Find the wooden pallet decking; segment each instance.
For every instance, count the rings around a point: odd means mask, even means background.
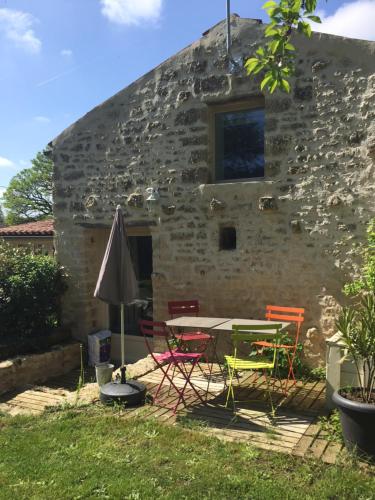
[[[248,374],[241,378],[240,383],[235,389],[236,401],[236,411],[225,407],[225,397],[224,384],[217,371],[215,384],[210,385],[210,395],[204,405],[192,390],[187,391],[188,404],[186,409],[182,404],[175,415],[168,408],[161,406],[149,406],[141,410],[141,414],[147,418],[155,418],[172,424],[195,420],[205,433],[213,435],[223,440],[244,441],[257,447],[296,455],[322,459],[328,463],[335,463],[343,446],[328,441],[322,434],[316,422],[319,415],[325,414],[325,382],[298,382],[286,398],[279,387],[272,390],[272,398],[277,411],[273,418],[269,403],[265,399],[266,393],[264,379],[254,374]],[[162,375],[158,370],[141,377],[151,393],[160,381]],[[207,385],[205,377],[197,369],[193,378],[196,387],[200,387],[203,395]],[[177,400],[166,383],[162,396],[170,405]],[[177,377],[177,386],[182,387],[183,378]]]
[[[74,370],[59,377],[51,379],[41,385],[28,385],[6,394],[0,396],[0,411],[11,415],[24,414],[42,414],[48,407],[52,407],[64,404],[75,391],[76,391],[80,373],[80,370]],[[92,369],[86,369],[86,381],[94,381],[94,373]]]
[[[329,442],[317,422],[318,416],[325,413],[324,405],[325,399],[324,382],[298,382],[286,398],[280,388],[275,387],[272,392],[272,398],[277,411],[273,418],[266,395],[264,379],[253,374],[244,375],[235,389],[236,401],[236,412],[231,408],[225,408],[225,385],[220,371],[216,366],[210,383],[207,401],[203,404],[192,389],[186,391],[186,407],[182,404],[175,415],[167,406],[175,405],[177,396],[167,382],[163,385],[160,395],[161,405],[148,404],[140,408],[129,408],[124,411],[124,418],[136,417],[153,418],[171,425],[183,424],[192,427],[223,440],[246,442],[256,447],[306,457],[318,458],[328,463],[335,463],[342,450],[341,445]],[[76,389],[80,371],[75,370],[68,374],[51,380],[41,386],[30,386],[0,397],[0,410],[13,415],[21,413],[41,414],[48,407],[62,404],[70,398]],[[139,378],[145,383],[150,394],[154,394],[163,374],[157,370]],[[208,382],[206,375],[196,369],[193,375],[193,383],[203,397],[206,393]],[[93,381],[93,370],[87,370],[85,379],[87,383]],[[179,388],[185,383],[182,377],[176,376],[174,380]]]

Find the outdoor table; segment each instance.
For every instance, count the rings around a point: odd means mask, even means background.
[[[216,318],[210,317],[188,316],[182,316],[177,318],[166,321],[167,326],[174,328],[186,328],[211,329],[221,324],[226,322],[231,321],[230,318]]]
[[[258,325],[277,324],[281,324],[281,331],[286,329],[290,324],[289,322],[248,319],[243,319],[237,318],[233,319],[227,318],[205,317],[195,316],[182,316],[177,318],[166,321],[167,326],[172,328],[183,328],[206,329],[210,330],[216,334],[212,346],[213,352],[213,356],[218,362],[220,364],[218,360],[217,349],[218,336],[222,333],[232,333],[232,325]],[[269,329],[267,332],[272,333],[274,330]]]
[[[269,324],[281,324],[281,330],[285,330],[291,323],[274,320],[276,321],[261,320],[251,319],[241,319],[235,318],[237,319],[230,319],[227,321],[219,324],[212,328],[215,331],[232,332],[232,325],[259,325],[261,326]],[[270,334],[276,330],[269,329]],[[255,328],[253,332],[256,332]]]
[[[281,330],[285,330],[290,324],[289,322],[248,319],[243,319],[237,318],[233,319],[227,318],[201,317],[197,316],[182,316],[166,321],[166,326],[173,328],[182,328],[205,329],[210,330],[216,334],[212,344],[213,356],[213,360],[215,357],[222,375],[224,378],[224,374],[218,358],[217,349],[217,341],[220,334],[232,334],[232,325],[258,325],[281,324]],[[276,331],[270,328],[269,330],[262,330],[262,332],[272,333]],[[256,333],[255,328],[253,333]]]

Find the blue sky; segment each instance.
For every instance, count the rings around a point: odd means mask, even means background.
[[[19,170],[30,165],[30,160],[52,139],[79,117],[188,44],[200,37],[201,33],[225,17],[225,0],[0,0],[0,191]],[[321,0],[318,5],[324,21],[320,31],[361,38],[375,40],[375,0],[344,1],[340,0]],[[232,11],[243,17],[266,19],[261,7],[265,0],[232,0]]]

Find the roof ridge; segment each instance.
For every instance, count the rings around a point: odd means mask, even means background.
[[[54,219],[42,219],[44,220],[26,222],[10,226],[0,227],[0,236],[52,236],[54,233]]]

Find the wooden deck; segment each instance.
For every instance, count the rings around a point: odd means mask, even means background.
[[[266,396],[264,379],[253,374],[247,374],[242,377],[239,385],[235,387],[236,411],[231,408],[225,408],[225,386],[220,372],[217,368],[209,387],[210,393],[204,405],[191,389],[186,392],[187,407],[181,405],[175,415],[166,405],[172,406],[177,400],[177,396],[166,382],[161,391],[162,406],[148,404],[139,408],[127,409],[124,413],[124,418],[137,415],[143,418],[154,418],[173,425],[182,424],[225,440],[247,442],[256,447],[300,456],[318,458],[328,463],[335,463],[342,449],[341,445],[329,442],[317,422],[318,416],[325,413],[324,405],[325,399],[324,382],[299,382],[286,398],[277,386],[272,391],[272,398],[277,412],[272,416],[271,408]],[[79,375],[77,370],[57,379],[52,379],[41,386],[27,387],[0,398],[0,410],[14,415],[20,413],[41,413],[49,406],[60,405],[67,401],[73,401]],[[162,373],[157,370],[139,378],[146,384],[150,394],[154,393],[161,379]],[[205,395],[208,382],[207,377],[198,370],[193,375],[194,385],[198,388],[201,395]],[[86,381],[93,381],[93,372],[86,372]],[[176,376],[175,381],[177,386],[182,386],[184,380]]]
[[[41,414],[49,407],[62,405],[68,402],[74,401],[74,396],[76,391],[80,373],[79,370],[74,370],[69,373],[59,377],[51,379],[41,385],[28,385],[8,393],[0,396],[0,412],[6,413],[11,415],[26,414]],[[93,369],[86,369],[86,374],[85,378],[86,382],[94,382],[95,378]]]
[[[218,371],[215,382],[210,384],[210,395],[204,405],[192,390],[188,391],[188,408],[181,405],[175,416],[169,408],[158,406],[148,406],[141,410],[143,416],[149,418],[153,417],[171,424],[196,421],[196,428],[224,440],[248,442],[257,447],[296,455],[323,459],[326,463],[335,463],[343,446],[328,441],[321,431],[317,421],[319,416],[325,414],[325,382],[298,382],[295,388],[291,390],[289,396],[285,398],[280,388],[272,389],[272,399],[277,412],[272,416],[271,407],[266,396],[264,379],[254,374],[246,374],[235,389],[236,410],[225,407],[225,395],[224,384]],[[154,392],[161,379],[161,372],[155,371],[140,378],[146,384],[150,392]],[[176,401],[176,397],[166,383],[161,396],[169,406]],[[207,379],[198,370],[194,375],[195,387],[201,387],[203,395],[207,385]],[[183,384],[182,378],[176,385]]]

